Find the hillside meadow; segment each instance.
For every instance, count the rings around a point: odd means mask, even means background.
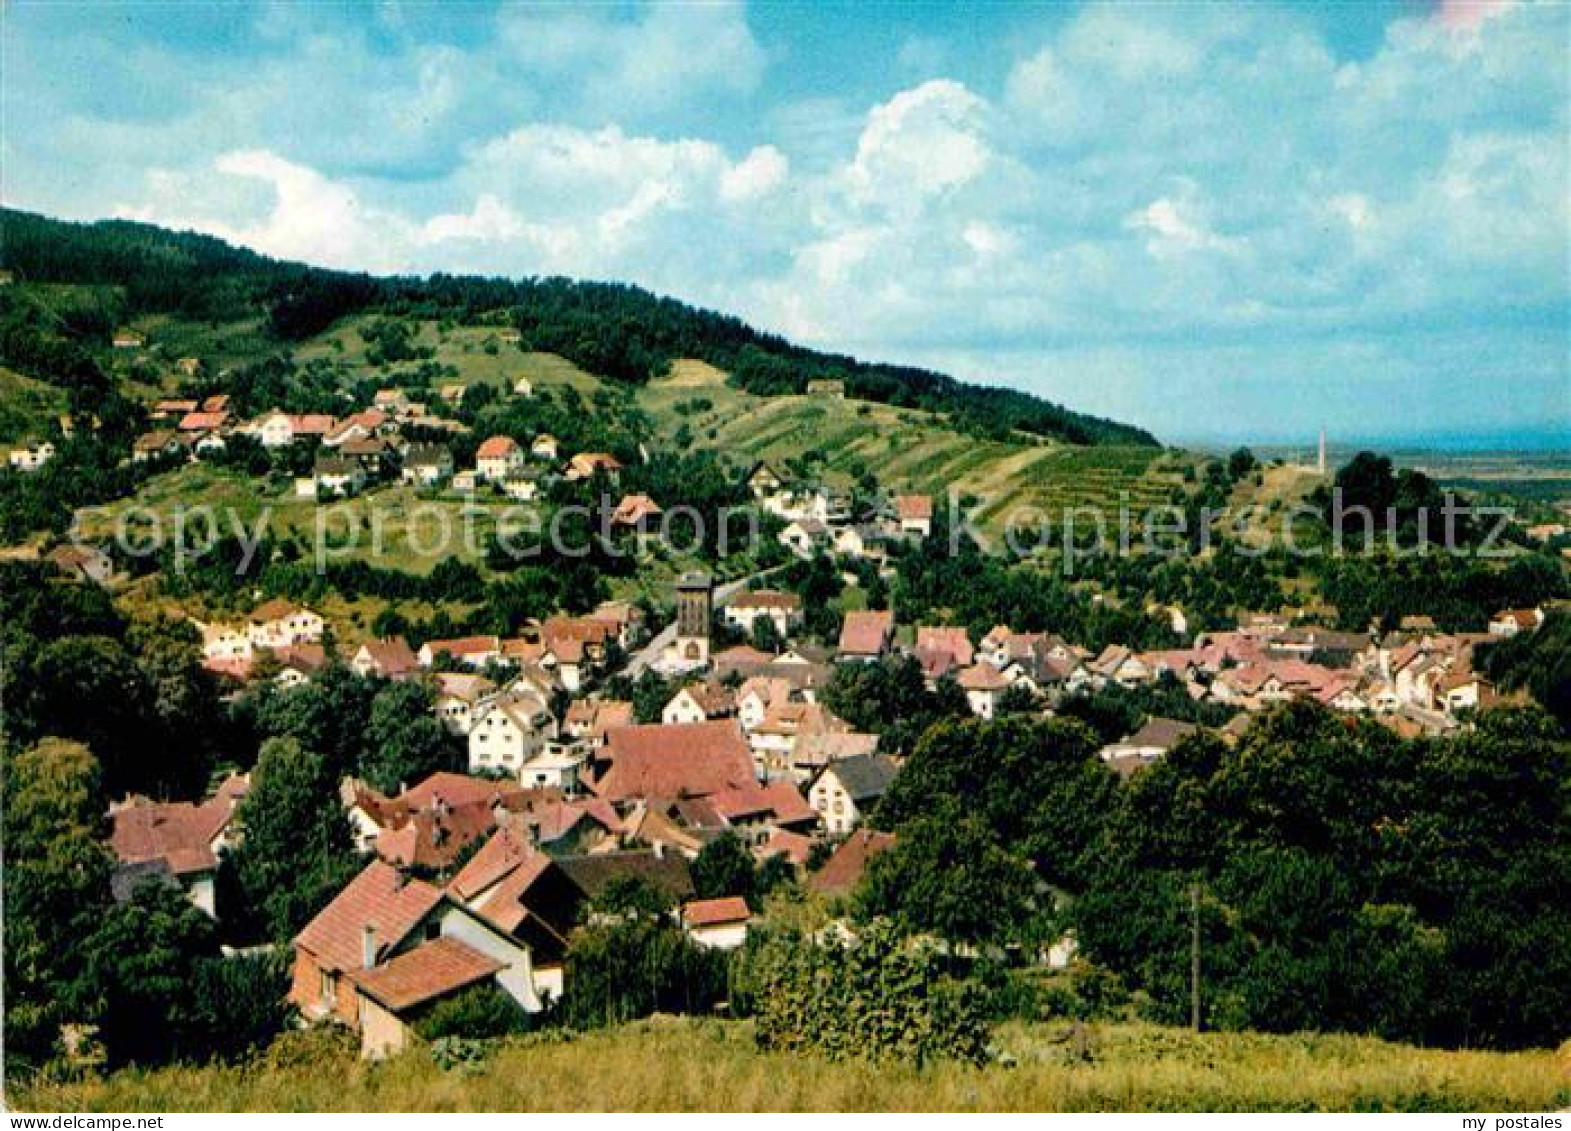
[[[381,1065],[364,1063],[342,1050],[302,1057],[270,1053],[243,1067],[168,1068],[146,1073],[127,1071],[89,1082],[12,1087],[8,1099],[17,1109],[63,1111],[340,1110],[454,1111],[459,1110],[966,1110],[989,1111],[1118,1110],[1311,1110],[1372,1111],[1547,1110],[1571,1105],[1571,1048],[1511,1053],[1429,1050],[1349,1036],[1208,1034],[1130,1024],[1092,1026],[1082,1060],[1066,1023],[1012,1024],[997,1034],[1007,1061],[979,1069],[946,1063],[927,1067],[840,1061],[757,1052],[748,1023],[661,1017],[567,1039],[526,1038],[498,1047],[480,1064],[445,1070],[419,1047]]]

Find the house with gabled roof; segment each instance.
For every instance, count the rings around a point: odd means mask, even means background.
[[[1488,631],[1491,636],[1502,638],[1514,636],[1521,632],[1530,632],[1541,626],[1546,614],[1539,608],[1502,610],[1494,615],[1489,622]]]
[[[526,691],[509,691],[487,702],[475,716],[468,734],[469,765],[471,772],[505,772],[517,777],[557,734],[556,722],[548,704],[543,698]]]
[[[722,618],[727,623],[745,633],[751,634],[759,620],[771,620],[778,636],[783,639],[788,637],[802,625],[804,619],[801,598],[795,593],[768,589],[742,591],[732,597],[721,609]]]
[[[808,792],[809,803],[831,836],[839,836],[850,832],[881,799],[895,778],[896,770],[892,762],[876,753],[843,758],[827,765],[814,781]]]
[[[525,462],[524,452],[517,442],[510,437],[498,435],[490,437],[481,443],[476,454],[476,466],[479,477],[487,482],[500,483],[511,475],[523,469]]]
[[[613,526],[634,529],[643,528],[649,521],[660,517],[664,511],[648,494],[638,493],[623,496],[613,511],[610,522]]]
[[[280,649],[291,645],[320,643],[327,624],[321,616],[308,608],[282,598],[274,598],[256,607],[248,618],[247,634],[253,648]]]
[[[1174,746],[1199,730],[1194,724],[1174,719],[1152,716],[1136,731],[1118,742],[1103,747],[1099,753],[1102,760],[1120,774],[1126,776],[1135,770],[1151,764],[1164,757]]]
[[[582,452],[570,457],[563,476],[570,481],[579,481],[591,478],[598,474],[603,474],[614,482],[623,466],[613,455],[605,452]]]
[[[409,1043],[413,1023],[425,1008],[473,985],[492,980],[527,1011],[537,1012],[544,1008],[542,988],[535,983],[531,946],[513,937],[433,885],[407,877],[383,860],[372,860],[296,937],[294,966],[289,998],[309,1022],[331,1019],[360,1032],[364,1057],[379,1057],[399,1051]]]
[[[931,534],[934,511],[933,501],[930,495],[914,494],[896,495],[893,501],[899,527],[902,533],[924,538]]]
[[[976,663],[958,672],[955,679],[964,692],[973,714],[984,719],[990,719],[995,716],[999,699],[1011,685],[1010,679],[996,667],[986,663]]]
[[[495,635],[476,635],[467,637],[433,640],[425,642],[417,654],[422,667],[429,668],[435,663],[438,656],[447,656],[471,668],[483,668],[489,661],[501,659],[501,639]]]
[[[718,682],[696,682],[687,685],[677,691],[662,710],[662,722],[667,725],[677,725],[731,717],[737,714],[737,703],[735,694],[730,688]]]
[[[363,677],[375,676],[392,680],[403,680],[413,678],[419,674],[420,666],[417,656],[402,635],[369,640],[362,644],[351,660],[351,666],[355,672]]]
[[[435,675],[437,690],[433,708],[437,718],[452,735],[467,736],[485,704],[496,691],[496,686],[492,681],[476,673],[440,672]]]
[[[894,632],[894,613],[889,610],[850,610],[845,615],[839,640],[836,658],[841,661],[871,662],[880,659],[889,647]]]
[[[184,802],[155,803],[143,798],[134,798],[110,810],[110,847],[115,859],[115,873],[135,877],[135,882],[121,884],[127,899],[137,883],[152,879],[178,884],[194,905],[211,917],[217,917],[215,884],[219,853],[232,842],[231,821],[239,804],[249,792],[249,775],[231,775],[210,798],[198,803]]]
[[[706,949],[733,950],[745,944],[752,914],[744,898],[734,896],[687,902],[680,910],[680,919],[683,929],[695,944]]]

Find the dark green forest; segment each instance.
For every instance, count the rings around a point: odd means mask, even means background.
[[[850,357],[813,351],[752,328],[734,317],[700,309],[629,285],[546,278],[507,279],[444,275],[380,278],[275,261],[209,237],[125,221],[73,224],[14,210],[0,212],[5,234],[0,259],[20,282],[116,288],[94,315],[64,329],[91,344],[106,345],[114,322],[151,314],[170,314],[217,323],[261,317],[281,345],[311,337],[341,318],[375,309],[406,316],[467,320],[501,316],[521,331],[523,348],[557,353],[595,374],[636,384],[662,373],[678,357],[697,358],[730,372],[736,385],[763,396],[803,392],[811,378],[840,377],[853,397],[948,414],[960,428],[993,436],[1018,431],[1079,443],[1156,444],[1149,432],[1070,411],[1020,391],[972,386],[924,369],[863,362]],[[5,359],[17,348],[7,339]]]

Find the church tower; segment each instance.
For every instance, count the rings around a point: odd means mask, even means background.
[[[683,665],[703,665],[709,662],[712,609],[712,581],[708,574],[695,571],[682,574],[676,584],[676,656]]]
[[[1324,477],[1327,473],[1327,446],[1326,431],[1323,426],[1320,431],[1319,439],[1317,469],[1320,476]]]

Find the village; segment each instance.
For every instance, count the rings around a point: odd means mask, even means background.
[[[689,866],[718,837],[736,837],[759,864],[774,860],[826,899],[845,898],[896,836],[863,825],[902,770],[903,758],[840,717],[822,700],[839,669],[914,662],[929,691],[952,686],[978,720],[1021,714],[1049,717],[1079,695],[1164,686],[1230,714],[1221,735],[1236,742],[1260,714],[1281,703],[1308,699],[1341,714],[1372,717],[1402,736],[1450,734],[1498,696],[1473,663],[1475,647],[1537,630],[1544,609],[1503,609],[1481,633],[1440,632],[1428,617],[1407,617],[1394,632],[1343,632],[1285,614],[1246,614],[1233,629],[1188,635],[1181,610],[1168,610],[1178,647],[1141,651],[1113,644],[1094,652],[1051,633],[902,622],[897,608],[847,610],[832,641],[809,638],[802,597],[757,578],[719,587],[709,573],[690,569],[675,580],[666,626],[633,601],[608,601],[584,615],[541,618],[515,637],[373,638],[337,653],[333,625],[311,607],[278,597],[258,604],[243,622],[198,622],[204,666],[238,690],[261,678],[287,693],[340,663],[367,680],[424,683],[460,765],[384,793],[351,776],[338,789],[364,867],[295,938],[290,1000],[306,1021],[331,1019],[358,1030],[365,1056],[388,1056],[409,1044],[413,1016],[476,984],[494,984],[532,1014],[562,998],[568,940],[586,907],[620,877],[650,884],[671,899],[679,927],[701,948],[741,947],[757,912],[740,895],[697,899]],[[272,446],[319,442],[315,476],[297,487],[320,498],[362,490],[380,476],[489,486],[526,500],[546,476],[615,478],[620,465],[605,453],[577,453],[562,464],[555,442],[543,434],[527,447],[503,436],[482,441],[474,469],[456,469],[444,448],[394,438],[411,406],[392,393],[343,421],[274,413],[245,425],[230,425],[222,401],[160,403],[176,427],[144,437],[139,453],[185,448],[195,459],[233,428]],[[244,833],[233,819],[251,784],[236,772],[205,798],[171,802],[126,797],[110,813],[117,897],[148,881],[177,886],[208,916],[225,916],[215,881],[222,855]],[[854,514],[848,494],[756,463],[745,480],[757,507],[781,520],[780,543],[793,557],[885,566],[888,549],[932,537],[935,503],[928,495],[896,494],[878,512]],[[1124,779],[1161,760],[1199,724],[1155,715],[1100,750],[1100,759]],[[638,719],[633,703],[608,691],[632,675],[660,678],[671,691],[654,719]],[[677,501],[629,495],[616,506],[616,522],[638,528]],[[104,581],[109,565],[63,547],[54,564],[83,581]],[[1067,935],[1044,954],[1048,963],[1068,964],[1076,947]]]

